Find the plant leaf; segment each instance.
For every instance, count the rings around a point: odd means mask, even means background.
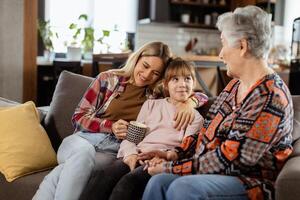
[[[81,14],[78,19],[81,20],[79,19],[84,19],[86,22],[88,19],[88,18],[87,14]]]
[[[69,29],[76,29],[77,27],[77,25],[73,23],[72,23],[69,25]]]
[[[103,30],[103,36],[107,36],[108,37],[110,35],[110,31],[108,30]]]

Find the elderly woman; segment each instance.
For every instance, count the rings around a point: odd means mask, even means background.
[[[177,157],[176,161],[165,161],[161,159],[155,158],[150,161],[148,171],[152,175],[164,172],[166,173],[152,177],[146,188],[143,198],[144,200],[157,199],[232,199],[274,199],[274,181],[284,162],[292,151],[292,135],[291,137],[293,112],[291,96],[287,87],[281,79],[267,64],[266,57],[270,44],[271,26],[268,14],[256,6],[248,6],[243,8],[238,8],[233,12],[225,13],[218,18],[217,27],[221,31],[222,49],[219,56],[227,66],[227,74],[233,79],[221,93],[211,107],[205,120],[204,125],[199,134],[186,138],[186,143],[180,148],[175,149],[174,153]]]

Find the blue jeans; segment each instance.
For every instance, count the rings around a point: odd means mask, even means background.
[[[118,149],[119,151],[120,143],[121,141],[117,139],[114,135],[106,133],[94,133],[82,132],[78,132],[75,134],[87,140],[88,142],[94,146],[96,151],[99,152],[103,151],[107,153],[111,153],[115,155],[117,155]]]
[[[82,132],[78,132],[69,136],[64,139],[58,150],[57,156],[58,164],[44,179],[40,185],[39,188],[33,198],[33,200],[55,200],[78,199],[89,179],[95,165],[95,157],[96,151],[111,153],[112,155],[116,155],[119,148],[120,142],[112,134],[98,133],[93,133],[93,134]]]
[[[143,195],[143,200],[183,200],[181,199],[190,200],[219,200],[223,199],[234,200],[246,200],[248,199],[246,191],[241,181],[237,177],[220,175],[198,175],[180,176],[172,174],[159,174],[152,177],[148,183]]]

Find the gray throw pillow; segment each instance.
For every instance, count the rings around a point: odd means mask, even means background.
[[[54,149],[57,150],[62,140],[67,136],[73,133],[74,129],[71,120],[73,114],[84,93],[90,84],[92,82],[93,78],[81,75],[66,71],[63,71],[60,76],[55,89],[50,106],[49,111],[46,116],[43,125],[47,132],[52,143]]]

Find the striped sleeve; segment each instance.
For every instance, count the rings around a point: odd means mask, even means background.
[[[199,92],[195,92],[192,97],[191,97],[193,101],[197,104],[196,108],[198,108],[202,106],[208,102],[208,97],[203,93]]]

